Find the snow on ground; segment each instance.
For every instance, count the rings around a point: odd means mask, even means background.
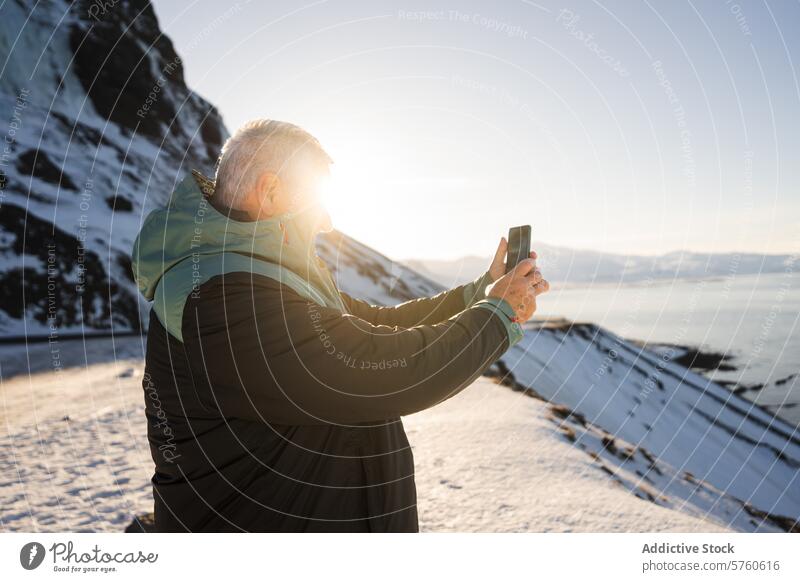
[[[657,506],[636,497],[614,482],[583,453],[560,436],[549,416],[548,404],[512,391],[482,377],[463,392],[434,408],[403,420],[414,450],[420,524],[423,531],[556,532],[600,531],[633,532],[667,531],[700,532],[728,531],[723,525]]]
[[[147,443],[141,384],[143,368],[140,339],[131,337],[119,342],[119,360],[115,361],[110,339],[62,342],[56,345],[60,372],[48,371],[54,362],[53,346],[46,344],[30,345],[31,376],[26,373],[28,359],[23,346],[2,346],[2,383],[0,387],[0,510],[0,527],[4,531],[122,531],[133,515],[153,505],[149,482],[152,472],[150,453]],[[24,372],[9,379],[13,372]]]
[[[141,388],[141,339],[131,338],[62,342],[57,346],[62,371],[51,372],[52,345],[38,343],[29,347],[32,375],[27,375],[28,359],[24,346],[0,346],[2,361],[0,396],[0,524],[3,531],[122,531],[134,515],[153,510],[149,481],[153,470],[146,439]],[[487,379],[480,379],[464,392],[433,409],[404,419],[416,459],[421,529],[429,531],[720,531],[720,524],[654,505],[632,495],[561,434],[548,404],[514,392]]]

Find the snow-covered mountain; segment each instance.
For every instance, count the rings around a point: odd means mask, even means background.
[[[144,1],[116,2],[101,14],[96,2],[9,2],[0,6],[0,52],[7,57],[0,72],[0,132],[3,136],[0,223],[0,325],[4,334],[49,334],[51,325],[60,331],[138,328],[137,293],[131,277],[129,252],[143,215],[165,202],[174,184],[191,167],[210,170],[227,133],[217,110],[190,90],[184,82],[182,64],[169,39],[161,34],[151,5]]]
[[[352,295],[376,304],[389,305],[416,298],[434,295],[444,290],[444,287],[406,266],[394,261],[357,241],[337,231],[319,237],[317,246],[319,254],[332,270],[340,287]]]
[[[179,58],[168,39],[160,34],[153,10],[145,1],[120,1],[102,15],[90,15],[91,3],[30,3],[10,1],[0,7],[0,45],[10,57],[0,72],[0,101],[4,147],[0,161],[0,324],[3,334],[47,335],[51,330],[120,331],[137,329],[142,315],[130,272],[129,250],[145,213],[165,202],[175,183],[192,167],[209,172],[227,132],[217,111],[185,85]],[[525,339],[506,354],[493,370],[502,383],[545,399],[555,432],[587,454],[588,468],[609,476],[608,487],[619,487],[660,506],[702,516],[743,531],[797,531],[800,514],[800,442],[795,429],[737,395],[662,356],[590,324],[549,323],[529,326]],[[342,234],[336,232],[321,239],[318,247],[346,293],[386,305],[437,292],[442,286]],[[548,253],[548,273],[594,272],[612,277],[622,272],[652,272],[655,259]],[[22,354],[20,347],[10,346],[0,376],[50,370],[55,364],[46,344]],[[121,420],[139,412],[140,400],[117,402],[116,392],[98,414],[114,432],[113,441],[125,446]],[[725,268],[732,259],[662,256],[656,272],[673,273]],[[24,384],[28,391],[47,385],[53,435],[70,431],[57,414],[65,376],[52,375]],[[128,338],[128,352],[121,355],[115,342],[94,344],[91,367],[118,358],[141,359],[142,342]],[[480,266],[454,274],[444,268],[431,274],[447,284],[462,282],[483,271],[488,261],[479,260]],[[95,383],[108,387],[116,381],[133,385],[132,372],[118,370],[110,366]],[[28,410],[28,392],[4,396],[17,401],[16,412]],[[87,450],[96,445],[94,420],[85,421]],[[129,485],[143,499],[149,495],[146,478]],[[39,439],[46,426],[30,427],[31,439]],[[738,257],[739,269],[762,259]],[[84,345],[75,358],[89,366]],[[71,386],[80,387],[85,377],[73,374]],[[112,487],[123,487],[115,475]]]
[[[683,250],[656,256],[626,255],[555,246],[535,241],[532,246],[541,255],[540,266],[547,271],[548,279],[564,284],[607,283],[633,283],[649,280],[684,278],[706,278],[783,272],[797,259],[791,255],[768,255],[753,253],[700,253]],[[490,257],[467,256],[459,259],[443,260],[411,259],[405,263],[443,285],[450,285],[455,281],[471,280],[483,273],[490,262]]]

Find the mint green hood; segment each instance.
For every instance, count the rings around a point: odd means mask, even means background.
[[[266,261],[287,269],[311,285],[323,297],[325,305],[345,311],[340,294],[330,273],[316,254],[314,239],[316,233],[310,212],[283,215],[270,219],[248,222],[236,221],[217,211],[203,194],[196,179],[190,174],[176,187],[166,208],[151,212],[147,217],[134,244],[132,255],[133,274],[140,291],[150,302],[156,297],[156,289],[166,273],[187,259],[195,263],[212,256],[233,253]]]

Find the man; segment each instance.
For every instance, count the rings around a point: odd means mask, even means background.
[[[432,297],[389,307],[376,307],[341,293],[315,252],[314,237],[331,226],[314,194],[316,183],[327,175],[330,160],[316,139],[292,124],[262,119],[243,126],[223,146],[215,181],[190,175],[176,189],[167,208],[148,216],[133,248],[134,272],[143,295],[154,302],[149,325],[144,384],[149,441],[156,469],[153,479],[156,531],[418,531],[413,456],[399,417],[429,408],[465,388],[522,335],[520,325],[535,312],[536,296],[549,288],[531,258],[503,277],[504,240],[488,273],[475,282]]]

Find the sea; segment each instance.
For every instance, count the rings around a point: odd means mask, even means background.
[[[718,370],[706,373],[714,379],[744,388],[741,395],[760,404],[796,426],[800,426],[800,274],[788,270],[780,273],[742,275],[705,279],[650,280],[621,284],[589,284],[582,286],[566,286],[552,285],[550,293],[539,298],[537,315],[597,323],[623,337],[653,344],[679,344],[727,355],[732,370]]]

